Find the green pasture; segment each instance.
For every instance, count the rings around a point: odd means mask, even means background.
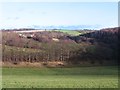
[[[5,88],[117,88],[118,86],[118,71],[116,66],[100,66],[96,67],[82,67],[64,68],[5,68],[5,66],[2,70],[2,87]]]
[[[57,31],[62,32],[73,36],[77,36],[81,34],[81,33],[76,30],[54,30]]]

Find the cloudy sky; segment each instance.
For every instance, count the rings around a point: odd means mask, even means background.
[[[68,2],[49,2],[45,3],[41,2],[5,2],[1,4],[1,13],[2,17],[1,22],[1,28],[7,28],[11,27],[18,28],[30,26],[35,25],[49,26],[52,25],[96,25],[101,27],[99,28],[109,27],[113,27],[118,26],[118,3],[116,2],[85,2],[76,2],[72,3]]]

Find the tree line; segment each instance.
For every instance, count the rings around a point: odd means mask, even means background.
[[[118,30],[120,29],[119,27],[117,28],[113,28],[96,31],[94,31],[82,34],[78,36],[71,36],[60,32],[56,32],[52,31],[53,32],[46,31],[38,33],[34,33],[34,37],[28,38],[23,38],[19,36],[19,34],[11,32],[3,32],[3,37],[2,41],[3,45],[2,51],[3,49],[3,54],[2,61],[5,62],[9,62],[16,63],[16,64],[20,62],[31,62],[29,63],[38,62],[59,61],[64,61],[70,63],[76,64],[81,63],[88,63],[93,64],[98,63],[102,65],[103,64],[117,64],[118,56],[118,46],[117,48],[118,42],[118,37],[119,35]],[[53,41],[52,38],[55,38],[59,39],[59,42]]]

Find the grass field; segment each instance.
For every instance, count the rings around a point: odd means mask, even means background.
[[[59,31],[73,36],[76,36],[82,34],[80,32],[73,30],[56,30],[54,31]]]
[[[117,74],[118,72],[117,67],[113,66],[105,66],[103,67],[83,67],[65,68],[3,68],[2,75],[3,75],[2,80],[3,78],[2,87],[5,88],[117,88],[118,86],[118,78]]]

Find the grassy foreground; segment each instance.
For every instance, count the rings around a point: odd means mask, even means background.
[[[118,86],[118,78],[117,74],[118,72],[117,67],[113,66],[106,66],[102,67],[83,67],[65,68],[3,68],[2,75],[3,75],[2,79],[3,79],[2,83],[2,87],[5,88],[117,88]]]

